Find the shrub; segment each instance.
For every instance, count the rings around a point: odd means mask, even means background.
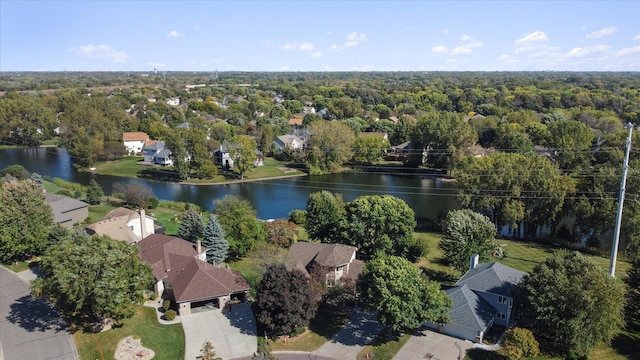
[[[65,189],[63,189],[56,192],[56,194],[57,194],[69,197],[74,198],[74,194],[70,191]]]
[[[297,326],[299,327],[295,327],[293,331],[290,335],[290,337],[295,337],[299,335],[300,335],[306,331],[306,328],[301,326]]]
[[[502,345],[501,353],[511,359],[519,359],[523,357],[536,357],[539,353],[539,345],[532,332],[528,329],[521,328],[515,327],[517,328],[510,329],[506,331]]]
[[[147,204],[149,209],[153,209],[158,207],[159,202],[158,198],[155,196],[148,200]]]
[[[151,293],[151,295],[149,297],[150,300],[154,300],[158,297],[157,296],[155,292],[153,293]]]
[[[165,312],[164,317],[166,320],[170,321],[174,320],[177,314],[175,310],[170,309]]]
[[[165,312],[169,310],[171,307],[171,301],[169,300],[164,300],[163,304],[163,308],[165,311]]]
[[[290,221],[298,225],[304,225],[306,222],[306,210],[292,210],[289,214],[289,221]]]

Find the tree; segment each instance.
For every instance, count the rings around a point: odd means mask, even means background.
[[[100,204],[104,195],[104,192],[102,188],[95,180],[96,179],[91,179],[91,180],[87,188],[86,195],[86,199],[89,204],[94,205]]]
[[[584,124],[571,120],[562,120],[551,122],[548,126],[550,136],[548,142],[550,147],[557,151],[557,162],[562,170],[571,171],[579,167],[584,168],[589,167],[591,156],[591,146],[594,135],[592,130]]]
[[[113,184],[113,193],[118,194],[122,197],[126,204],[134,207],[141,208],[147,208],[149,200],[154,197],[152,189],[148,186],[144,184],[132,182],[128,183],[117,182]]]
[[[495,226],[488,217],[475,212],[469,209],[451,210],[447,215],[443,229],[444,233],[440,241],[439,246],[443,251],[448,263],[461,271],[468,269],[468,264],[470,257],[474,254],[479,254],[481,260],[485,261],[489,260],[491,255],[495,248],[494,238],[496,234],[496,230]]]
[[[267,241],[278,246],[288,248],[291,244],[295,243],[297,239],[296,230],[296,224],[287,220],[283,219],[277,219],[279,220],[270,221],[266,223],[265,228],[265,236]]]
[[[203,360],[222,360],[222,358],[216,356],[216,351],[215,353],[214,347],[210,341],[205,341],[200,351],[201,356],[199,358]]]
[[[336,241],[338,239],[340,226],[345,216],[344,202],[340,194],[333,194],[328,191],[324,190],[319,192],[315,192],[310,195],[307,202],[305,227],[311,239],[317,239],[322,242],[329,243]]]
[[[53,210],[46,200],[45,196],[36,183],[30,180],[23,180],[10,183],[0,182],[0,261],[4,262],[30,254],[39,254],[46,249],[49,232],[53,225]]]
[[[387,149],[389,149],[389,142],[380,136],[373,134],[356,137],[354,148],[354,156],[353,158],[354,162],[364,164],[377,164],[383,159]]]
[[[225,233],[217,219],[217,218],[214,214],[210,214],[209,220],[204,229],[203,240],[203,246],[207,248],[207,261],[212,264],[216,265],[221,263],[226,259],[229,247],[229,245],[225,237]]]
[[[270,336],[278,336],[292,333],[296,327],[304,327],[308,325],[311,318],[315,315],[317,304],[311,300],[309,282],[303,273],[298,270],[288,271],[284,265],[272,265],[266,271],[256,290],[257,299],[256,304],[257,311],[256,319],[265,329]]]
[[[627,287],[626,301],[625,318],[627,327],[631,329],[640,329],[640,257],[633,260],[631,268],[628,271],[625,280]]]
[[[447,314],[451,307],[451,301],[436,282],[426,282],[421,278],[417,267],[403,258],[392,256],[380,256],[366,263],[357,285],[363,307],[371,310],[378,311],[378,321],[394,332],[412,330],[421,326],[427,321],[442,323],[447,323]]]
[[[572,350],[581,355],[586,355],[601,342],[609,342],[618,331],[623,324],[623,313],[625,288],[620,280],[610,276],[591,258],[578,252],[558,251],[550,258],[535,267],[532,272],[524,277],[515,294],[514,308],[518,309],[520,316],[519,326],[529,328],[542,344],[556,350],[567,351]]]
[[[356,246],[361,255],[372,256],[377,252],[404,257],[409,256],[413,242],[413,232],[416,224],[414,211],[401,199],[390,195],[370,195],[368,196],[361,196],[345,206],[346,214],[341,227],[342,231],[340,242]]]
[[[193,208],[189,208],[184,214],[177,233],[178,237],[195,243],[203,237],[204,231],[204,224],[201,216],[199,212]]]
[[[339,122],[331,121],[316,121],[309,125],[308,129],[310,136],[307,145],[308,148],[306,160],[307,165],[312,173],[332,172],[336,171],[353,156],[353,144],[355,140],[355,136],[348,126]]]
[[[257,157],[256,151],[257,147],[255,140],[249,136],[243,135],[238,135],[232,139],[229,149],[229,154],[233,161],[233,170],[240,174],[241,179],[243,179],[245,173],[254,168]]]
[[[227,195],[221,199],[214,201],[215,212],[220,223],[226,234],[226,237],[230,247],[230,254],[237,257],[245,256],[251,249],[254,243],[263,240],[264,236],[262,227],[259,223],[252,205],[247,200],[231,195]]]
[[[510,359],[519,359],[523,357],[536,357],[539,353],[539,345],[532,332],[528,329],[527,329],[517,327],[506,330],[502,344],[502,350],[499,352]]]
[[[105,319],[112,319],[117,323],[135,313],[135,305],[143,301],[142,293],[152,285],[153,279],[150,266],[139,258],[137,248],[125,242],[113,240],[106,236],[90,236],[77,232],[65,239],[50,246],[42,258],[41,267],[45,276],[32,282],[32,293],[36,296],[46,295],[71,316],[80,315],[81,321],[89,320],[99,322]]]

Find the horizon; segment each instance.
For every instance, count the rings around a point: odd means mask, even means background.
[[[545,71],[608,72],[640,71],[640,1],[273,1],[130,1],[23,1],[1,0],[0,5],[0,72],[154,72],[212,72],[346,72],[479,72]]]

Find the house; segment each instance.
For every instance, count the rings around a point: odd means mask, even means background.
[[[168,105],[172,106],[176,106],[180,105],[180,97],[173,97],[165,99],[165,103]]]
[[[297,135],[283,135],[277,137],[273,142],[275,150],[279,155],[283,150],[287,148],[293,150],[302,150],[304,146],[304,141]]]
[[[303,106],[302,109],[302,113],[305,115],[310,114],[314,114],[316,113],[316,109],[312,106]]]
[[[346,279],[355,281],[363,270],[364,262],[360,260],[356,259],[357,248],[348,245],[338,244],[315,243],[303,242],[297,242],[290,247],[285,265],[290,269],[297,269],[310,278],[313,272],[315,267],[319,267],[319,271],[326,272],[325,279],[327,286],[332,286],[340,283]]]
[[[214,155],[215,159],[215,163],[221,166],[226,169],[232,169],[234,162],[229,152],[229,148],[231,147],[231,143],[226,139],[220,146],[218,150],[215,151]]]
[[[172,155],[170,150],[165,148],[165,143],[162,141],[149,140],[151,141],[146,142],[143,148],[144,157],[144,161],[150,163],[165,166],[173,166],[173,162]]]
[[[124,241],[131,243],[135,243],[149,235],[164,231],[163,226],[156,226],[154,218],[146,215],[144,208],[138,212],[128,209],[120,207],[111,211],[101,220],[95,223],[88,225],[84,230],[90,235],[106,235],[115,240]]]
[[[264,166],[264,157],[263,153],[259,150],[256,149],[255,151],[256,155],[256,159],[254,161],[254,167]]]
[[[245,300],[249,285],[242,275],[238,272],[227,268],[213,265],[206,262],[206,248],[202,248],[199,241],[197,244],[175,237],[157,234],[153,234],[136,243],[141,260],[145,261],[151,265],[155,281],[154,290],[158,296],[164,299],[172,299],[178,304],[180,316],[189,315],[193,308],[201,307],[216,306],[221,309],[233,299]]]
[[[470,259],[470,269],[458,281],[454,287],[445,291],[454,303],[449,315],[451,320],[449,324],[441,325],[430,323],[424,324],[451,336],[473,341],[480,342],[491,326],[495,324],[507,327],[512,320],[513,292],[526,273],[499,263],[478,263],[478,255],[476,254]]]
[[[123,132],[123,140],[127,153],[133,155],[141,153],[144,146],[146,142],[150,140],[149,135],[144,132]]]
[[[75,224],[80,223],[88,217],[88,210],[89,204],[63,195],[57,194],[46,193],[46,202],[53,208],[54,221],[55,223],[64,227],[70,228]]]
[[[303,119],[301,118],[293,118],[288,120],[288,122],[290,126],[291,134],[294,134],[299,135],[300,130],[303,128]]]

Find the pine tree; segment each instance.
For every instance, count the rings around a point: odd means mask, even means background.
[[[89,184],[86,193],[86,199],[89,204],[94,205],[100,204],[104,195],[104,192],[102,188],[95,180],[96,179],[92,179]]]
[[[225,237],[225,233],[215,215],[211,214],[208,222],[204,230],[203,242],[203,246],[207,248],[207,261],[212,264],[216,265],[222,262],[226,259],[229,247],[228,243]]]
[[[202,238],[204,230],[204,225],[201,217],[198,211],[197,211],[192,208],[190,208],[184,215],[181,223],[179,227],[177,235],[178,237],[195,243],[198,240]]]

